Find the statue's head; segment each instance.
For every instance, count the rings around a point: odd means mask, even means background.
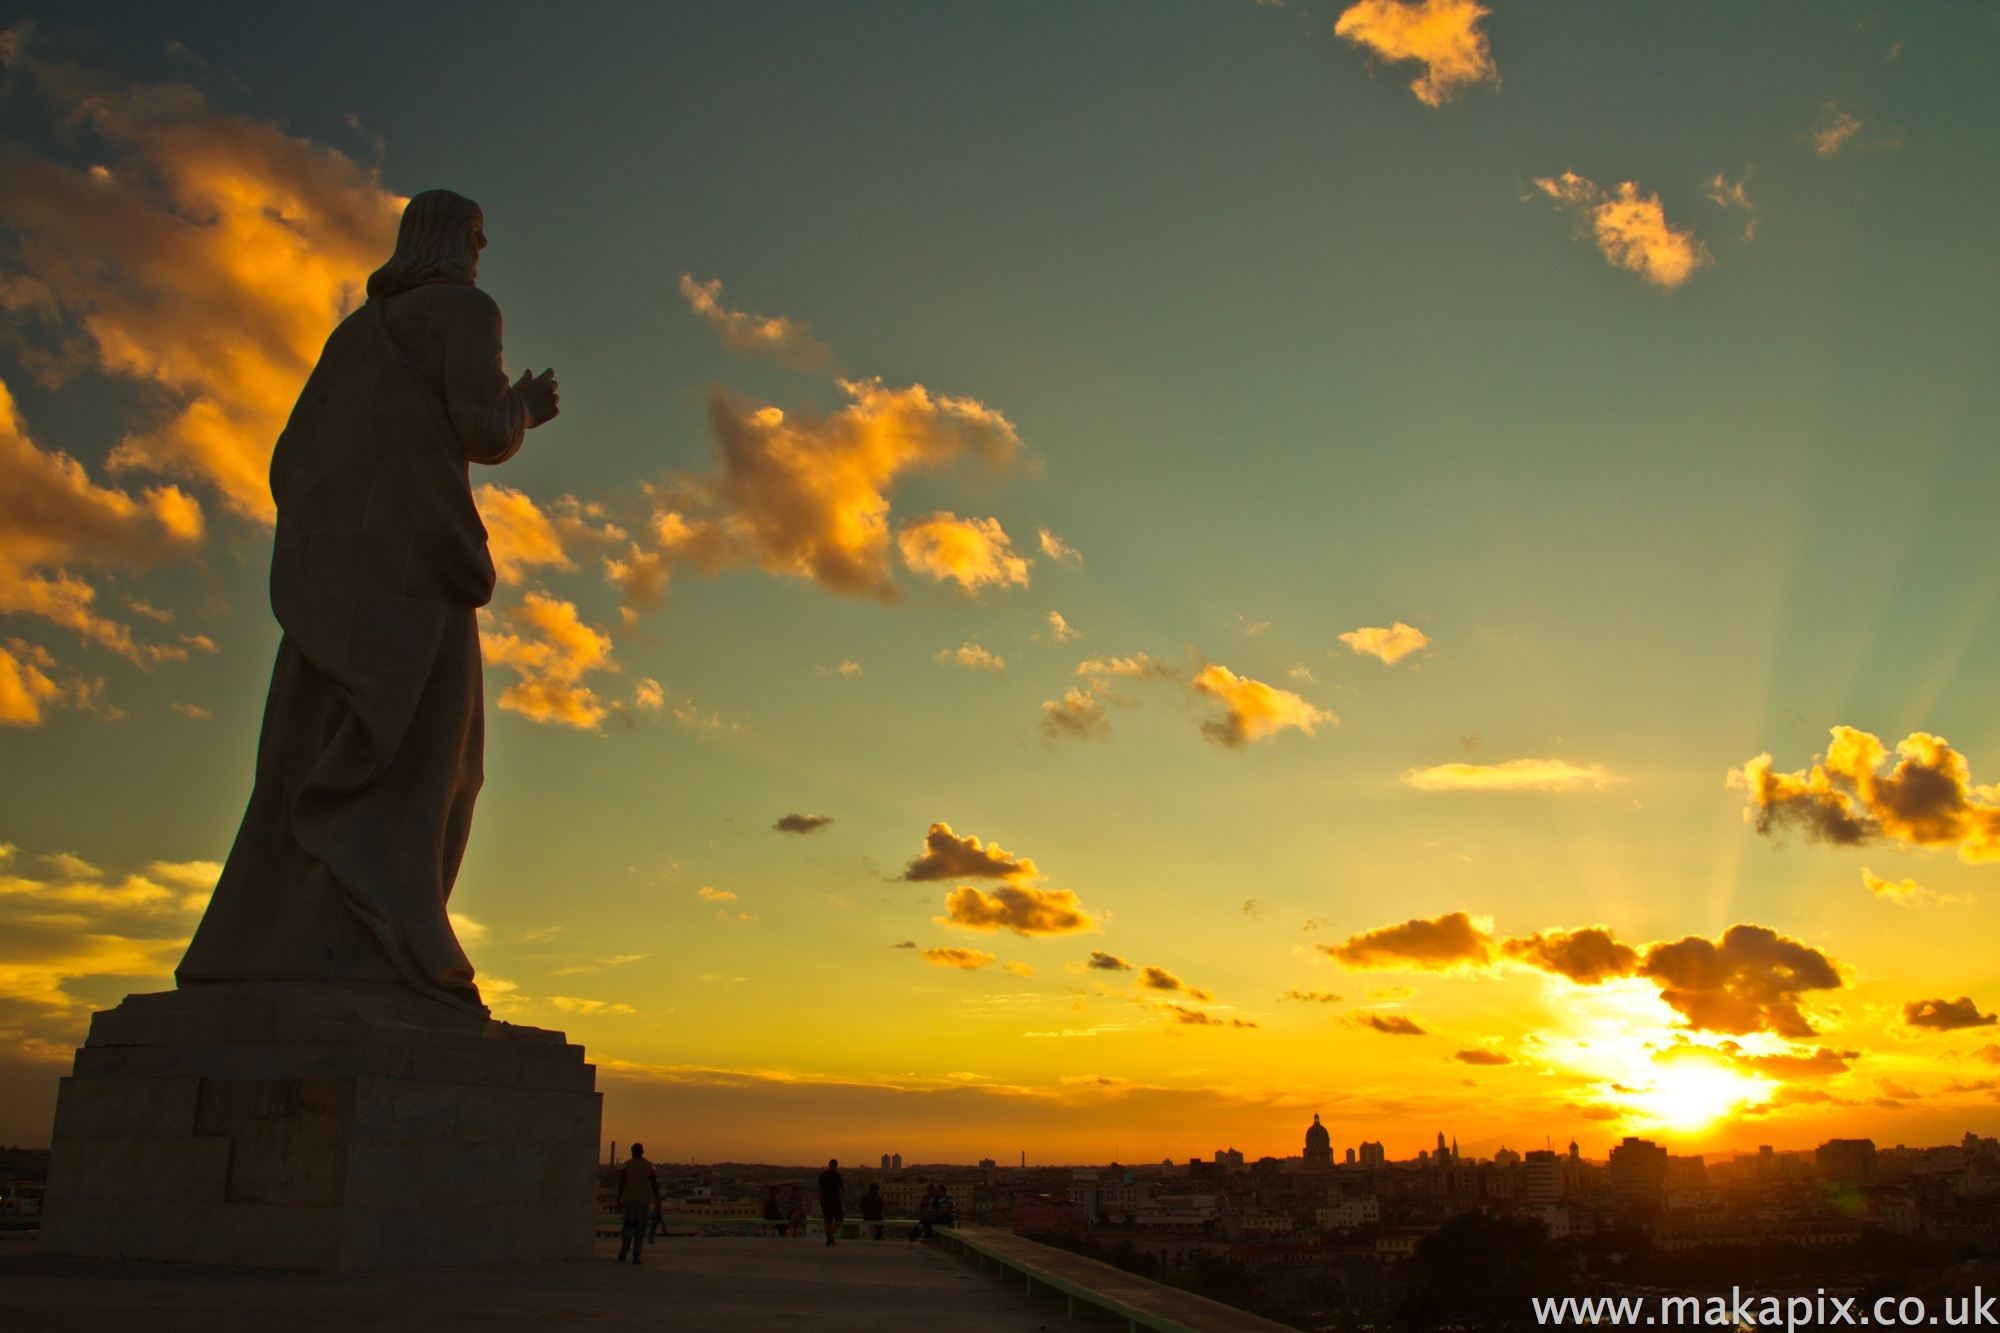
[[[476,202],[447,190],[430,190],[412,197],[402,216],[395,252],[367,281],[369,298],[387,297],[434,282],[474,283],[479,252],[486,245],[482,211]]]

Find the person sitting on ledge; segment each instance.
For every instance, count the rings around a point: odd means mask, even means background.
[[[641,1251],[648,1235],[651,1215],[660,1204],[657,1176],[651,1163],[644,1157],[642,1143],[630,1144],[631,1156],[619,1171],[618,1201],[622,1207],[623,1217],[620,1250],[616,1259],[622,1262],[629,1252],[633,1265],[641,1264]]]
[[[954,1227],[956,1223],[955,1202],[947,1187],[935,1183],[927,1189],[924,1202],[920,1209],[916,1226],[912,1228],[909,1239],[913,1243],[920,1239],[927,1241],[934,1239],[934,1228],[938,1226]]]

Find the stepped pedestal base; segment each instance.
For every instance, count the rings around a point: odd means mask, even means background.
[[[601,1100],[582,1050],[558,1033],[475,1018],[399,990],[242,984],[129,996],[118,1008],[98,1013],[59,1095],[41,1236],[45,1253],[310,1270],[410,1268],[589,1256],[593,1248]]]

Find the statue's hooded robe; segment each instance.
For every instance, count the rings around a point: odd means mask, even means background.
[[[394,298],[394,314],[373,298],[334,330],[276,446],[270,476],[278,513],[270,584],[273,609],[284,632],[269,690],[250,805],[209,907],[176,975],[182,984],[251,981],[400,983],[463,1010],[486,1012],[446,913],[483,777],[483,706],[476,612],[491,596],[496,576],[469,486],[467,461],[499,462],[520,446],[523,411],[499,367],[499,312],[488,297],[466,283],[433,283]],[[453,400],[469,384],[486,403]]]

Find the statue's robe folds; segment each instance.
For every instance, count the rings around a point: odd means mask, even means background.
[[[437,283],[364,305],[333,332],[276,446],[270,477],[278,514],[270,584],[273,609],[284,632],[270,684],[251,801],[211,903],[176,974],[180,984],[270,981],[398,983],[462,1009],[486,1012],[446,912],[483,778],[483,701],[476,610],[491,598],[496,576],[469,484],[468,461],[502,462],[520,446],[526,413],[500,367],[500,315],[492,300],[468,284]]]

